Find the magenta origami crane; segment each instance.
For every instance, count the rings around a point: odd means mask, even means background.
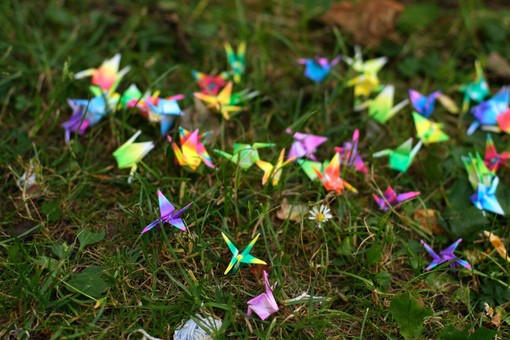
[[[289,153],[286,159],[290,159],[292,158],[297,159],[301,158],[306,157],[313,160],[317,160],[314,154],[319,146],[324,143],[329,139],[329,138],[321,136],[296,132],[293,136],[295,140],[292,145]],[[287,134],[292,134],[291,128],[285,130]]]
[[[490,134],[488,133],[486,143],[486,149],[484,157],[484,162],[488,169],[494,173],[498,170],[501,165],[508,166],[508,162],[510,159],[510,153],[506,151],[502,152],[503,153],[498,153],[495,147],[495,145]]]
[[[175,212],[175,208],[164,195],[159,189],[157,192],[159,201],[160,213],[160,217],[148,225],[143,229],[141,233],[143,234],[152,229],[160,224],[168,223],[181,230],[186,232],[186,228],[183,221],[181,217],[186,210],[191,206],[193,202],[191,202],[181,209]]]
[[[368,169],[358,152],[359,130],[357,129],[353,132],[352,142],[344,142],[342,147],[335,147],[335,152],[339,153],[341,163],[352,168],[356,171],[366,174],[368,174]]]
[[[279,308],[272,292],[272,288],[269,283],[267,271],[263,271],[264,278],[266,291],[258,296],[248,301],[248,306],[247,315],[251,316],[254,311],[262,320],[266,320],[270,315],[278,311]]]
[[[422,239],[421,243],[425,248],[428,253],[433,257],[433,261],[430,264],[426,269],[427,271],[432,269],[438,265],[450,261],[457,260],[449,265],[453,268],[460,266],[464,267],[469,270],[471,270],[471,265],[467,261],[457,258],[454,254],[455,249],[459,245],[462,240],[460,237],[459,239],[447,248],[445,250],[441,251],[439,255],[435,253],[433,249],[426,243]]]
[[[389,185],[382,197],[380,197],[374,194],[372,195],[374,199],[380,208],[380,209],[384,211],[389,211],[390,207],[394,207],[405,201],[412,199],[420,195],[420,192],[409,192],[397,195],[393,188]]]

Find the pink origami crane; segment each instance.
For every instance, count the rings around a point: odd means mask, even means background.
[[[356,193],[357,193],[357,190],[347,182],[340,177],[340,157],[338,153],[335,153],[335,155],[323,173],[319,169],[315,168],[314,169],[318,177],[323,184],[326,190],[335,191],[338,195],[342,194],[345,189],[347,189]]]
[[[104,61],[102,65],[96,69],[92,68],[76,73],[75,78],[80,79],[89,76],[93,77],[92,78],[91,84],[100,87],[104,92],[111,90],[113,92],[123,76],[130,70],[130,67],[128,66],[119,71],[121,55],[116,53],[113,58]]]
[[[277,303],[272,292],[272,288],[275,288],[270,286],[267,272],[263,270],[266,292],[248,301],[248,306],[247,315],[251,316],[254,311],[262,320],[266,320],[269,316],[279,310]]]
[[[310,158],[315,161],[317,160],[314,154],[317,149],[317,147],[326,142],[328,138],[326,137],[296,132],[293,136],[295,140],[292,145],[289,153],[287,159],[293,158],[298,159],[304,157]],[[293,134],[290,128],[285,130],[287,134]]]
[[[346,165],[352,168],[356,171],[366,174],[368,174],[368,169],[358,152],[359,130],[357,129],[353,132],[352,142],[344,142],[342,147],[335,147],[335,152],[340,153],[341,163]]]
[[[389,185],[382,198],[374,194],[372,195],[374,199],[380,208],[380,209],[384,211],[388,211],[392,207],[396,206],[401,203],[408,200],[412,199],[420,195],[420,192],[409,192],[397,195],[393,188]]]

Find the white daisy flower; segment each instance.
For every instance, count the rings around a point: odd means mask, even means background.
[[[318,210],[317,207],[318,206],[314,206],[312,210],[310,211],[308,219],[313,220],[317,223],[317,228],[322,228],[322,223],[326,223],[328,220],[332,218],[332,215],[330,214],[330,210],[327,206],[323,205],[322,204]]]

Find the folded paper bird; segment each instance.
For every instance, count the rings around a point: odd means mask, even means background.
[[[244,250],[240,253],[231,240],[222,232],[223,238],[227,244],[233,256],[229,264],[224,273],[225,275],[231,270],[236,273],[241,263],[252,264],[261,264],[266,265],[267,263],[257,258],[250,254],[249,254],[254,245],[261,234],[257,234],[257,235],[248,245]]]
[[[166,223],[170,224],[175,227],[183,231],[187,231],[183,221],[181,217],[187,209],[191,206],[193,202],[191,202],[177,212],[175,208],[159,189],[157,192],[158,196],[160,212],[160,217],[148,225],[143,229],[141,233],[143,234],[157,226],[161,223],[162,225]]]

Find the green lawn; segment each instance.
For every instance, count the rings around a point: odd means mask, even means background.
[[[509,337],[510,266],[480,233],[487,229],[504,238],[509,236],[508,217],[478,211],[468,199],[473,192],[460,157],[485,148],[486,132],[465,136],[473,116],[451,114],[438,104],[432,119],[443,123],[450,141],[423,147],[406,174],[389,169],[387,158],[372,158],[374,152],[395,147],[416,134],[409,105],[384,126],[369,118],[365,111],[355,113],[353,89],[346,84],[356,74],[342,61],[320,85],[303,77],[303,67],[295,61],[301,57],[353,55],[355,43],[352,36],[317,19],[327,8],[330,1],[173,1],[165,0],[136,4],[130,1],[0,1],[0,306],[0,337],[75,338],[141,338],[139,328],[158,338],[171,339],[176,328],[198,313],[222,319],[223,327],[214,335],[219,338],[420,338],[466,339],[485,339]],[[441,90],[460,105],[463,97],[457,86],[474,78],[474,60],[481,60],[493,94],[509,80],[495,70],[488,57],[494,52],[509,61],[510,9],[499,1],[463,0],[458,3],[437,1],[405,1],[406,8],[396,25],[396,36],[374,48],[362,48],[365,59],[387,56],[389,61],[379,74],[382,84],[395,84],[395,103],[407,98],[409,87],[425,93]],[[195,173],[177,166],[171,144],[133,108],[108,115],[82,136],[73,135],[67,145],[60,125],[72,116],[67,98],[90,98],[89,79],[75,80],[73,74],[100,64],[117,53],[122,53],[121,66],[132,66],[117,88],[122,93],[133,82],[142,90],[161,90],[162,97],[182,93],[187,97],[179,103],[186,113],[171,130],[173,141],[178,140],[178,126],[212,132],[206,146],[218,170],[202,166]],[[231,152],[234,143],[273,142],[278,146],[259,150],[262,159],[275,163],[283,146],[288,151],[293,138],[284,131],[288,128],[329,137],[316,156],[321,160],[332,159],[334,148],[351,139],[354,129],[360,129],[360,152],[370,168],[367,176],[342,166],[342,176],[360,192],[340,195],[326,191],[319,182],[311,182],[296,163],[284,168],[279,185],[261,185],[262,171],[255,166],[245,172],[211,151],[216,148]],[[198,89],[191,70],[216,74],[228,68],[223,45],[226,40],[235,45],[247,41],[247,70],[236,90],[248,88],[261,92],[245,110],[228,121],[202,110],[192,96]],[[270,264],[269,276],[280,310],[264,321],[246,314],[248,300],[266,291],[259,272],[243,264],[236,273],[223,274],[232,256],[220,233],[225,232],[240,250],[258,233],[262,234],[250,253]],[[128,184],[129,169],[118,169],[112,153],[140,128],[140,141],[154,141],[156,147],[140,162],[132,184]],[[186,234],[170,226],[140,235],[142,229],[159,216],[156,190],[160,189],[178,209],[194,201],[183,217],[189,230]],[[456,255],[471,262],[473,271],[442,266],[429,272],[425,270],[431,259],[419,242],[423,239],[438,252],[462,236]],[[284,198],[292,205],[318,206],[322,203],[331,207],[333,218],[319,228],[306,216],[300,221],[276,218]],[[421,191],[419,198],[386,213],[380,211],[371,196],[391,185],[399,191]],[[414,214],[415,210],[434,209],[443,234],[429,234]],[[501,182],[497,195],[505,212],[510,211],[508,167],[498,171]],[[29,168],[36,169],[37,185],[30,190],[21,189],[15,182]],[[510,149],[507,134],[491,134],[499,151]],[[287,301],[305,292],[317,299]]]

